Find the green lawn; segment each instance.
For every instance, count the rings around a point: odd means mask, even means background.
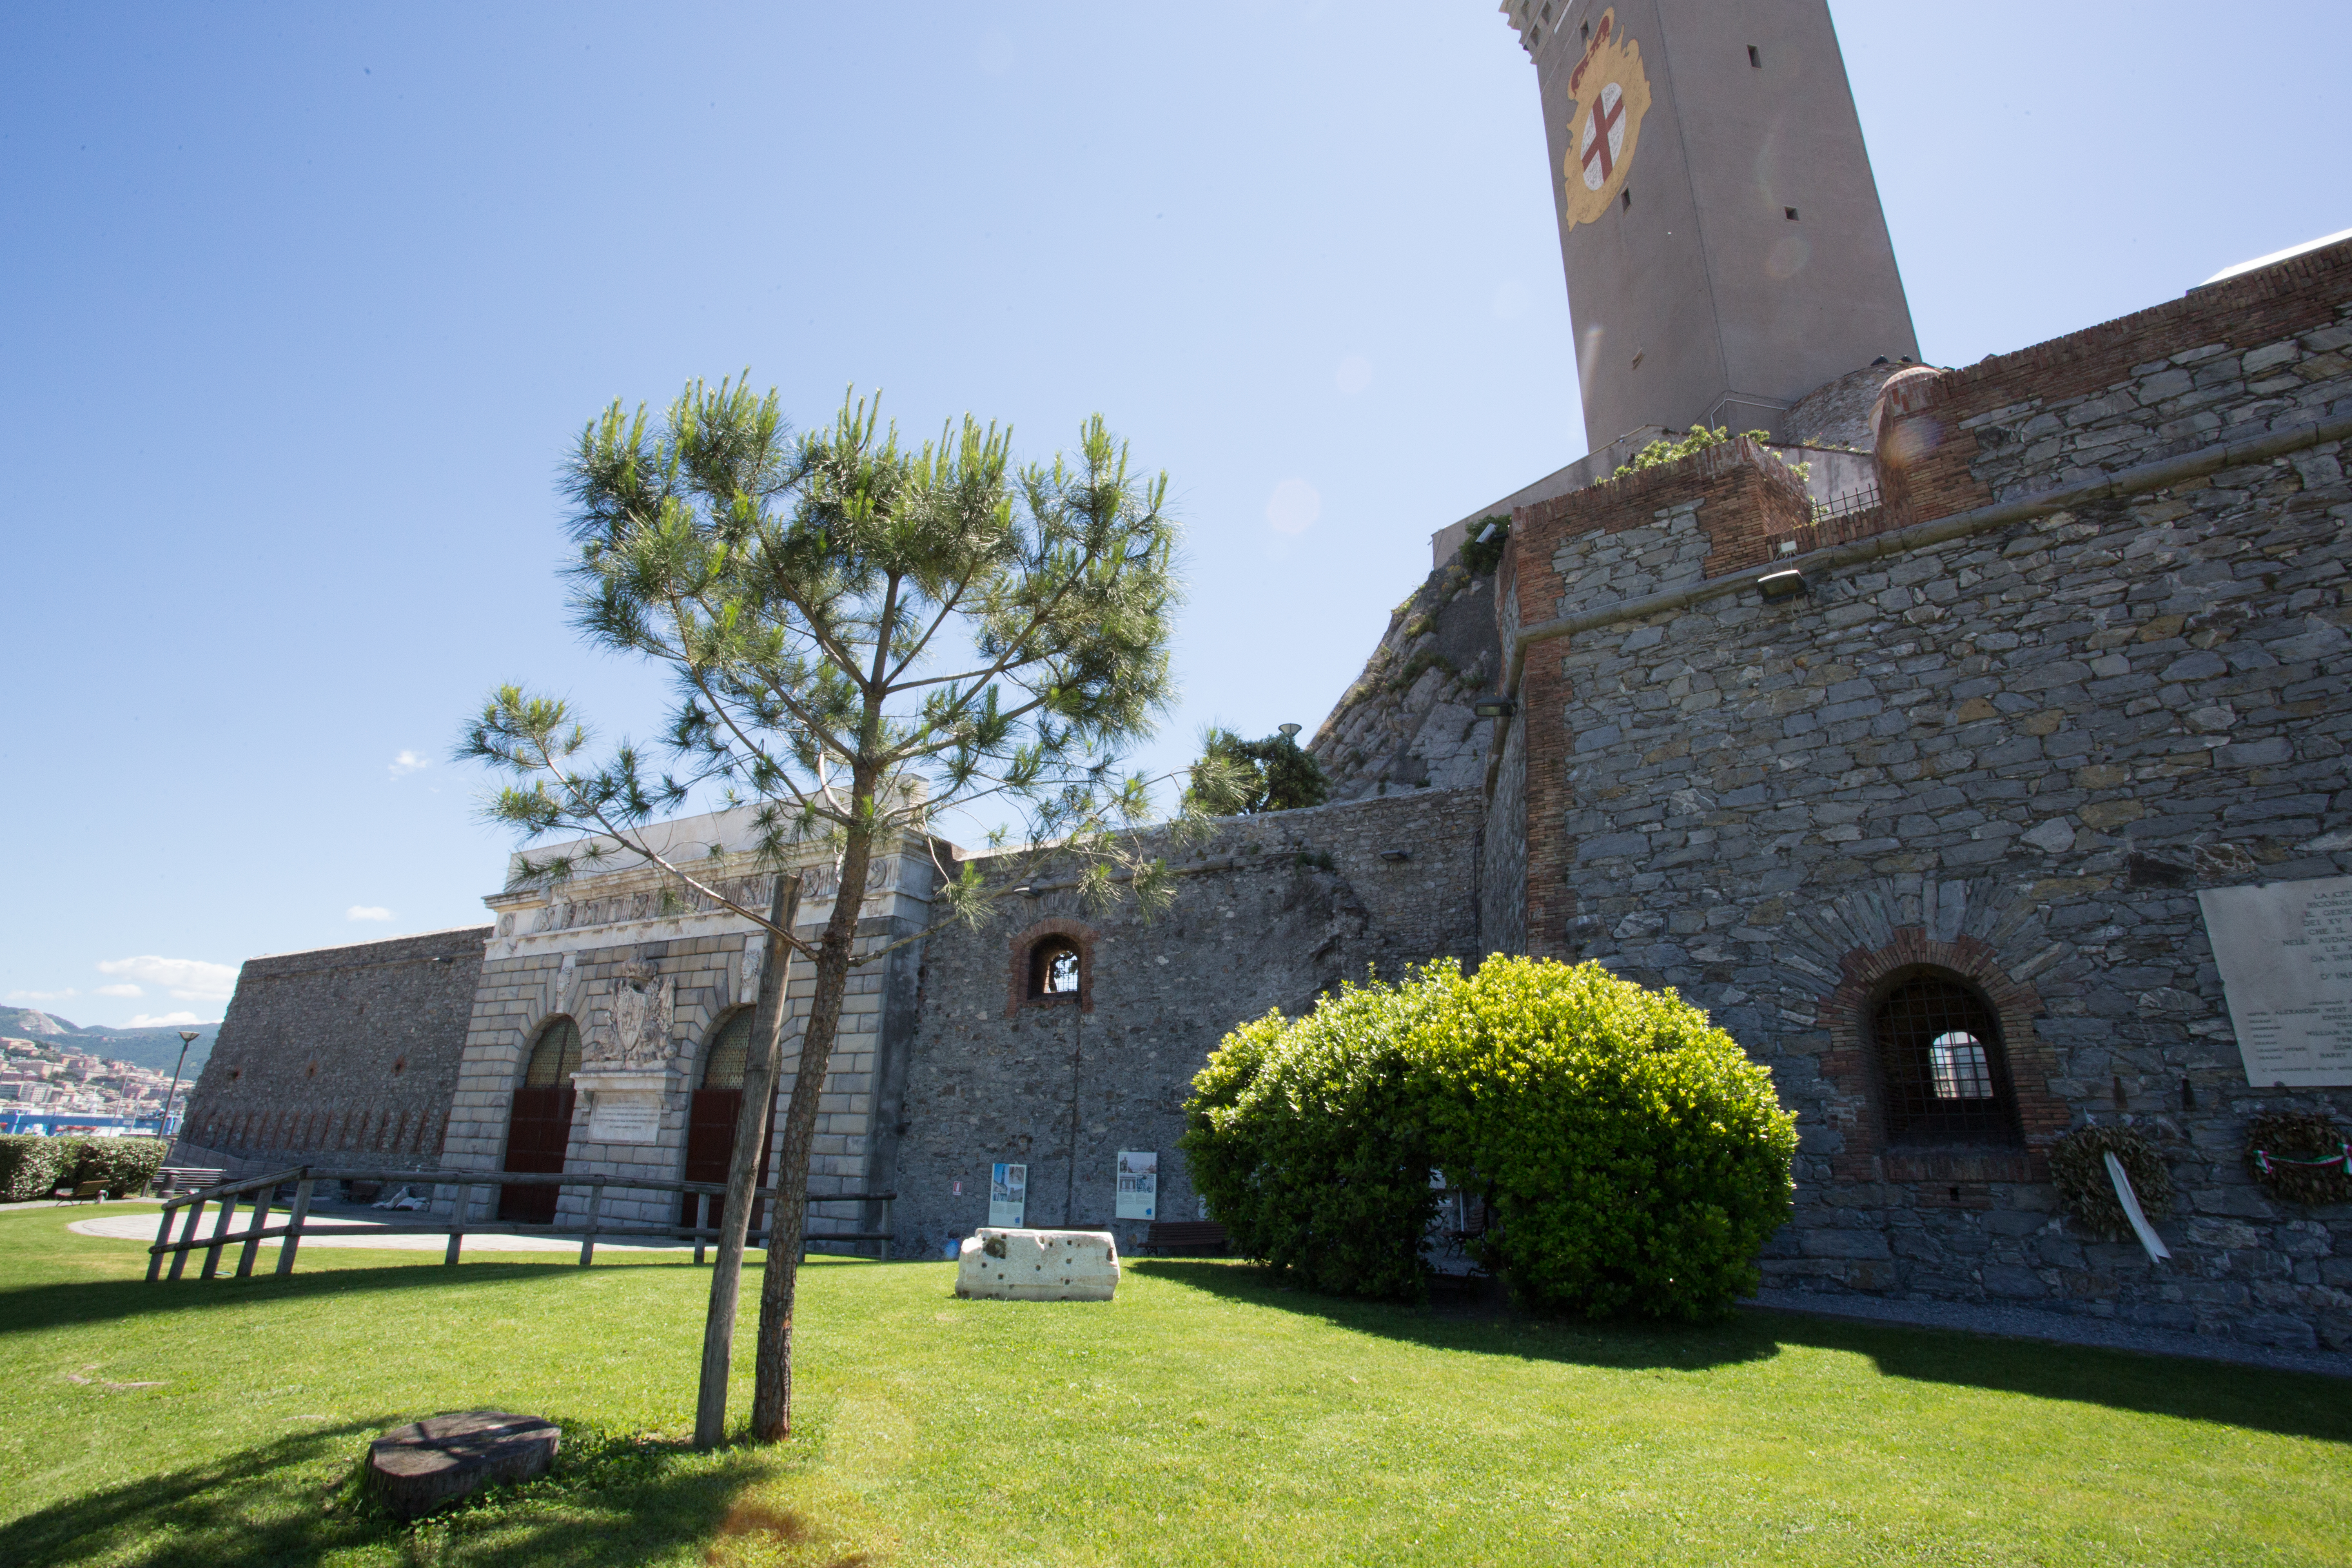
[[[1133,1260],[1113,1305],[957,1302],[949,1263],[814,1263],[803,1273],[802,1432],[785,1450],[686,1451],[708,1271],[681,1263],[472,1262],[446,1270],[434,1255],[308,1248],[295,1278],[146,1286],[141,1247],[69,1235],[70,1210],[0,1213],[0,1563],[2331,1563],[2352,1562],[2352,1384],[2200,1363],[1759,1314],[1709,1330],[1644,1330],[1336,1302],[1271,1288],[1255,1269],[1216,1262]],[[367,1512],[349,1479],[368,1435],[434,1411],[484,1406],[549,1415],[566,1426],[566,1458],[555,1478],[409,1531]]]

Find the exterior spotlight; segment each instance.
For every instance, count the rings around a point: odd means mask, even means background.
[[[1474,705],[1474,713],[1476,717],[1494,719],[1512,717],[1516,710],[1516,702],[1507,698],[1496,697],[1478,700]]]
[[[1296,722],[1285,722],[1276,727],[1286,741],[1295,744],[1295,738],[1301,729],[1301,725]]]
[[[1778,602],[1805,595],[1810,591],[1801,569],[1790,568],[1767,574],[1758,579],[1756,584],[1765,602]]]

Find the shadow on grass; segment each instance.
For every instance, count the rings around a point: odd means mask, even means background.
[[[575,1263],[568,1258],[546,1263],[462,1263],[454,1268],[419,1265],[329,1268],[284,1276],[148,1282],[143,1279],[64,1281],[0,1289],[0,1340],[13,1334],[131,1319],[155,1313],[235,1308],[256,1301],[291,1302],[329,1296],[441,1289],[455,1285],[487,1284],[581,1274]]]
[[[1438,1348],[1528,1357],[1608,1369],[1696,1371],[1769,1360],[1792,1346],[1868,1355],[1885,1376],[1965,1386],[2238,1426],[2334,1442],[2352,1442],[2352,1406],[2342,1382],[2236,1364],[1928,1329],[1750,1310],[1718,1323],[1683,1325],[1632,1321],[1601,1321],[1503,1303],[1415,1305],[1329,1297],[1284,1286],[1264,1268],[1215,1261],[1132,1259],[1122,1267],[1231,1300],[1314,1316],[1351,1330]]]
[[[856,1563],[827,1550],[828,1531],[800,1517],[741,1500],[747,1487],[765,1472],[754,1451],[738,1447],[700,1456],[681,1446],[612,1435],[566,1423],[563,1447],[550,1476],[485,1492],[411,1526],[399,1523],[367,1501],[357,1482],[356,1462],[368,1438],[404,1417],[383,1415],[311,1429],[203,1465],[76,1498],[0,1527],[0,1563],[35,1565],[95,1563],[145,1568],[311,1564],[335,1554],[346,1561],[560,1563],[585,1568],[638,1563],[685,1546],[750,1535],[741,1544],[783,1552],[788,1562]]]

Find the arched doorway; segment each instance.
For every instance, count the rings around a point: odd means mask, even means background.
[[[712,1032],[703,1056],[702,1071],[690,1101],[683,1181],[724,1184],[729,1176],[741,1110],[744,1081],[751,1043],[754,1009],[743,1006],[729,1014]],[[682,1194],[678,1224],[688,1228],[697,1224],[700,1194]],[[771,1151],[763,1140],[757,1184],[766,1184]],[[714,1196],[709,1204],[710,1226],[720,1225],[724,1200]],[[755,1202],[751,1223],[755,1232],[761,1221],[763,1205]]]
[[[520,1084],[513,1090],[504,1169],[509,1172],[554,1173],[563,1172],[575,1098],[572,1076],[581,1067],[580,1037],[575,1023],[566,1016],[548,1020],[534,1041]],[[552,1224],[560,1189],[551,1184],[502,1187],[499,1209],[499,1219],[528,1224]]]

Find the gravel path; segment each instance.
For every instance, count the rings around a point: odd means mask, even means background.
[[[2025,1308],[1919,1300],[1900,1300],[1766,1289],[1745,1306],[1808,1315],[1864,1320],[2157,1354],[2213,1360],[2284,1371],[2352,1378],[2352,1356],[2324,1351],[2288,1350],[2221,1340],[2208,1336]]]

